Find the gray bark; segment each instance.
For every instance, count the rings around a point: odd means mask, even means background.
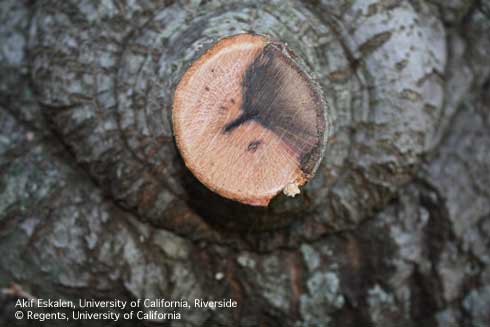
[[[377,325],[481,326],[490,324],[490,12],[486,1],[350,1],[346,0],[296,1],[34,1],[3,0],[0,6],[0,287],[6,290],[13,282],[35,297],[98,298],[238,299],[238,310],[187,310],[180,321],[152,323],[165,326],[344,326]],[[184,167],[173,142],[170,119],[173,88],[188,64],[214,41],[223,36],[252,30],[285,41],[310,68],[326,93],[335,130],[316,176],[296,199],[276,198],[268,209],[243,206],[220,198],[201,186]],[[13,318],[15,296],[6,291],[0,294],[0,325],[23,325]],[[150,322],[132,321],[127,326],[144,325]]]

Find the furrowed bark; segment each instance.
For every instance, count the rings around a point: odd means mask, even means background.
[[[422,153],[431,147],[442,105],[442,82],[438,76],[444,71],[445,49],[442,26],[421,9],[418,13],[410,4],[369,10],[368,6],[350,6],[338,15],[319,14],[300,2],[284,2],[270,6],[253,2],[228,3],[192,8],[176,4],[158,9],[151,7],[152,16],[128,12],[100,13],[100,17],[84,16],[83,12],[64,11],[63,6],[40,6],[34,18],[30,46],[33,80],[37,81],[40,100],[51,108],[49,116],[76,158],[111,197],[146,221],[192,238],[236,242],[236,237],[229,237],[230,233],[216,233],[216,228],[235,229],[254,227],[265,230],[287,225],[293,220],[304,227],[284,230],[285,237],[291,239],[316,239],[330,230],[341,230],[355,226],[370,212],[387,202],[399,186],[407,182]],[[325,146],[325,158],[319,166],[315,179],[305,187],[301,195],[293,199],[278,197],[267,209],[251,208],[230,202],[218,197],[197,182],[185,167],[174,145],[171,124],[171,112],[174,89],[189,65],[219,38],[251,30],[285,42],[311,70],[329,100],[328,115],[335,138]],[[379,22],[380,18],[392,13],[404,19]],[[353,18],[352,13],[366,11],[366,16]],[[116,15],[121,24],[111,24],[111,15]],[[47,26],[41,18],[47,15],[53,18]],[[187,206],[192,206],[194,215],[186,215]],[[274,247],[275,242],[266,241],[264,246]],[[302,222],[300,218],[306,215],[313,217]],[[406,51],[392,52],[400,47]]]
[[[232,298],[239,301],[239,309],[227,311],[187,310],[182,321],[169,322],[169,326],[286,326],[337,325],[418,326],[422,323],[438,326],[488,324],[489,283],[490,193],[488,188],[490,141],[488,39],[490,25],[487,15],[475,2],[361,1],[192,2],[139,1],[131,5],[118,1],[38,1],[31,3],[7,0],[0,7],[0,160],[0,325],[23,325],[13,318],[16,285],[33,296],[63,298]],[[287,44],[320,85],[329,104],[332,131],[316,174],[296,198],[276,197],[267,208],[255,208],[227,200],[206,189],[186,168],[174,143],[171,116],[174,89],[190,64],[221,38],[245,32],[266,34]],[[130,321],[127,326],[144,325],[142,321]]]

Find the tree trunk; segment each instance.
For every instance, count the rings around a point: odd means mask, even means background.
[[[71,321],[69,326],[147,326],[297,326],[490,325],[490,79],[490,6],[483,1],[373,1],[328,0],[312,1],[109,1],[3,0],[0,4],[0,250],[0,325],[30,325],[27,320],[14,320],[15,301],[20,297],[79,299],[179,299],[236,300],[239,307],[211,310],[197,308],[181,309],[181,320]],[[175,146],[170,115],[174,89],[190,63],[220,38],[244,32],[260,33],[287,44],[322,87],[333,128],[318,172],[295,199],[279,195],[266,208],[247,206],[218,196],[198,182],[186,168]],[[66,321],[46,321],[39,326],[66,326]],[[167,308],[149,309],[142,310],[175,311]]]

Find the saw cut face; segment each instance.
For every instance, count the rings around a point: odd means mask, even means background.
[[[324,104],[318,91],[307,75],[284,50],[285,46],[277,42],[270,42],[266,37],[258,35],[240,34],[219,41],[192,64],[182,78],[176,90],[172,115],[174,130],[178,147],[187,166],[198,179],[209,188],[227,198],[251,205],[267,205],[271,199],[282,190],[296,190],[312,176],[321,158],[326,125]]]

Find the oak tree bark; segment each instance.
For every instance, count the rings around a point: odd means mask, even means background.
[[[393,0],[245,1],[179,1],[5,0],[0,3],[0,283],[0,325],[23,325],[14,319],[12,282],[34,296],[72,298],[131,298],[208,299],[233,298],[239,301],[238,310],[187,310],[181,321],[163,322],[125,321],[125,325],[200,326],[355,326],[484,325],[490,323],[490,62],[490,7],[486,1]],[[203,186],[187,170],[175,147],[170,116],[174,88],[191,61],[222,37],[248,31],[267,35],[286,43],[311,70],[330,102],[333,131],[317,174],[296,198],[276,197],[267,208],[250,207],[219,197]],[[38,325],[54,326],[53,322]]]

